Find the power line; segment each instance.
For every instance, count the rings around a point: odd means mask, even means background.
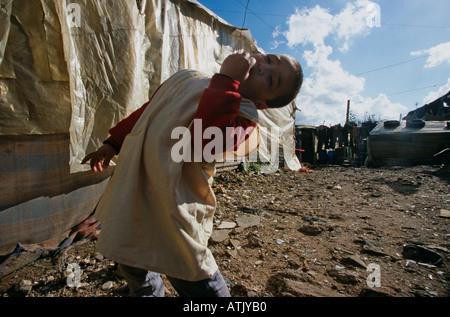
[[[425,58],[430,56],[430,54],[426,54],[410,59],[393,64],[367,71],[357,74],[356,76],[373,72],[385,69],[394,67],[400,65],[414,61]],[[443,83],[439,84],[436,84],[424,87],[416,88],[408,90],[387,94],[387,96],[391,96],[425,89],[434,88],[443,85],[447,83]],[[259,16],[259,14],[254,12],[248,8],[249,0],[248,1],[245,7],[244,22],[242,26],[244,26],[247,10],[260,20],[270,28],[275,31],[276,29]],[[395,25],[398,26],[421,27],[428,27],[433,28],[430,26],[408,25]],[[244,6],[239,0],[235,0],[241,5]],[[437,28],[450,28],[450,27],[434,27]],[[293,45],[294,47],[298,49],[297,45]],[[228,11],[231,12],[233,11]],[[270,14],[273,15],[275,14]],[[393,25],[395,24],[390,24]]]
[[[358,76],[385,69],[391,68],[397,66],[414,61],[425,58],[430,56],[430,54],[425,54],[415,58],[403,61],[393,64],[366,71],[365,71],[355,75]],[[249,0],[248,0],[246,5],[244,5],[241,1],[237,0],[236,0],[239,4],[245,8],[244,22],[245,24],[245,18],[247,11],[247,10],[269,27],[271,29],[275,31],[277,30],[258,15],[263,13],[257,13],[248,8],[249,2]],[[396,24],[399,26],[422,27],[433,27],[431,26],[407,25],[404,25]],[[300,49],[297,45],[293,44],[291,45],[297,49]],[[450,30],[450,27],[436,27],[439,28],[449,28]],[[230,12],[240,12],[238,11],[227,11]],[[282,36],[287,40],[287,39],[283,34]],[[274,14],[265,14],[268,15],[276,15]],[[277,15],[280,16],[284,16],[280,14],[279,14]],[[290,15],[283,15],[285,16],[289,16]],[[394,24],[389,24],[392,25],[396,25]]]
[[[276,28],[271,25],[268,23],[257,14],[249,8],[245,8],[247,9],[245,10],[249,9],[247,10],[251,13],[262,22],[271,29],[273,30],[271,31],[276,31]],[[300,48],[295,44],[291,44],[293,47],[300,50]],[[240,5],[244,7],[244,4],[238,0],[236,0]],[[287,40],[288,40],[282,33],[281,35]],[[248,3],[247,4],[248,6]]]
[[[428,86],[417,88],[412,89],[398,92],[388,94],[385,96],[389,96],[401,94],[425,89],[434,88],[436,87],[445,85],[447,83],[439,83],[441,84],[436,84]]]
[[[258,16],[255,12],[248,8],[247,8],[249,12],[253,14],[254,16],[260,20],[270,28],[275,31],[275,28],[269,24],[264,20]],[[241,1],[237,0],[236,0],[241,6],[246,7]]]
[[[367,71],[362,72],[355,75],[356,76],[358,76],[369,73],[385,69],[390,68],[403,64],[410,62],[430,56],[430,54],[426,54],[418,57],[400,62],[393,64],[381,67]]]
[[[291,15],[285,14],[267,13],[251,12],[254,14],[262,15],[275,16],[285,17],[289,17]],[[244,13],[242,11],[232,10],[215,9],[211,9],[212,11],[217,12],[222,12],[233,13],[240,14]],[[239,4],[243,5],[242,3]]]
[[[382,26],[395,26],[406,27],[423,28],[443,29],[450,29],[450,26],[438,26],[422,25],[406,24],[388,23],[381,23]]]
[[[241,6],[245,7],[244,18],[243,22],[242,27],[243,28],[245,22],[247,11],[251,13],[262,22],[275,32],[277,30],[258,15],[283,16],[291,16],[289,15],[277,14],[273,14],[257,13],[248,8],[249,0],[248,0],[246,6],[238,0],[236,0]],[[414,61],[425,58],[430,56],[430,54],[425,54],[414,58],[403,61],[393,64],[363,72],[356,75],[357,76],[393,67]],[[381,24],[384,25],[392,26],[409,27],[433,28],[444,29],[450,29],[450,27],[440,26],[413,25],[400,24],[386,23]],[[416,88],[408,90],[386,94],[389,96],[401,94],[425,89],[434,88],[443,85],[447,83],[443,83],[439,84],[436,84],[424,87]],[[224,10],[214,10],[217,12],[230,12],[243,13],[239,11]],[[299,49],[296,44],[292,46]]]
[[[241,29],[242,28],[243,28],[245,24],[247,13],[247,11],[249,3],[250,0],[247,0],[247,3],[245,8],[244,17],[242,25]]]
[[[423,25],[411,24],[391,23],[387,23],[383,22],[382,21],[381,26],[395,26],[402,27],[421,28],[442,29],[450,29],[450,26],[443,26]],[[257,12],[251,11],[251,13],[258,17],[259,16],[271,16],[288,17],[292,15],[293,14],[285,14],[269,13]],[[240,14],[244,13],[242,11],[234,10],[226,10],[220,9],[214,10],[214,9],[211,11],[218,12],[223,12]],[[242,2],[236,1],[238,2],[244,7],[246,6],[241,3]]]

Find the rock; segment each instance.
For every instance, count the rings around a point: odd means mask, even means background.
[[[440,212],[440,217],[449,218],[450,218],[450,210],[445,209],[441,209]]]
[[[237,218],[236,221],[239,226],[245,228],[259,225],[260,221],[260,216],[254,215],[244,215]]]
[[[233,247],[237,250],[241,248],[241,245],[239,240],[234,239],[230,239],[230,242]]]
[[[238,256],[238,251],[233,249],[227,249],[227,254],[234,258],[237,258]]]
[[[108,281],[104,283],[101,288],[103,289],[101,290],[109,290],[113,288],[114,286],[114,282],[112,281]]]
[[[365,253],[376,256],[391,256],[385,252],[382,248],[377,246],[372,242],[368,240],[365,240],[365,244],[362,247],[362,251]]]
[[[95,255],[95,259],[99,260],[100,261],[104,260],[104,256],[102,254],[98,253]]]
[[[221,186],[217,186],[215,189],[216,194],[217,193],[226,194],[227,192],[227,190]]]
[[[371,196],[374,197],[380,197],[382,196],[381,192],[380,192],[376,190],[374,190],[373,192],[372,190]]]
[[[236,223],[234,222],[223,221],[218,227],[218,229],[231,229],[235,227],[236,225]]]
[[[236,284],[238,285],[233,285],[231,288],[231,295],[234,296],[239,297],[248,296],[248,291],[247,287],[241,284]]]
[[[250,297],[257,297],[257,293],[255,291],[251,290],[250,289],[247,293],[247,296]]]
[[[220,230],[214,230],[210,238],[212,242],[216,242],[217,243],[225,241],[229,236],[230,230],[222,229]]]
[[[302,220],[313,223],[314,222],[321,222],[326,223],[326,220],[324,220],[320,218],[313,216],[304,216],[303,215]]]
[[[251,233],[247,235],[248,245],[251,247],[262,247],[263,243],[261,239],[256,235],[252,233]]]
[[[23,280],[18,284],[16,285],[15,290],[15,291],[23,293],[26,295],[27,294],[31,291],[32,287],[32,282],[29,280]]]
[[[392,296],[388,294],[376,289],[371,288],[363,287],[359,295],[361,297],[390,297]]]
[[[362,260],[359,255],[351,255],[347,257],[341,259],[341,263],[354,266],[360,267],[366,269],[367,267],[367,266]]]
[[[321,234],[324,230],[322,227],[315,225],[305,225],[301,227],[298,230],[304,234],[308,235],[312,235],[312,236]]]
[[[275,296],[292,297],[342,297],[342,295],[338,293],[322,289],[322,285],[307,273],[294,270],[285,270],[287,271],[277,273],[271,276],[268,280],[268,288]]]
[[[328,275],[335,278],[338,282],[345,284],[354,284],[358,283],[358,278],[356,274],[345,269],[341,268],[334,268],[327,270]]]

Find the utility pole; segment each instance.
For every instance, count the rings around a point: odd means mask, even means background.
[[[350,104],[350,100],[347,101],[347,105],[346,120],[346,124],[348,123],[349,117]]]
[[[344,154],[344,165],[347,166],[349,165],[349,152],[348,154],[349,149],[344,144],[343,148]],[[350,100],[347,100],[347,104],[346,119],[345,125],[348,125],[349,117],[350,104]],[[346,135],[346,138],[348,138],[348,135]]]

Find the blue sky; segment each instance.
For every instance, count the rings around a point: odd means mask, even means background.
[[[303,66],[305,78],[304,84],[296,102],[298,109],[296,123],[304,125],[332,125],[345,122],[347,100],[350,100],[351,115],[362,122],[370,116],[377,120],[399,119],[402,115],[438,98],[450,90],[450,21],[448,17],[450,10],[450,1],[445,0],[223,0],[197,0],[232,25],[249,29],[259,46],[267,53],[287,54],[296,57]]]

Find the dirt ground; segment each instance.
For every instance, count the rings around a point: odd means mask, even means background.
[[[210,242],[210,247],[233,295],[243,297],[334,297],[339,296],[354,297],[377,296],[408,297],[449,297],[449,251],[450,169],[446,166],[425,166],[378,168],[330,166],[315,166],[312,173],[282,170],[272,174],[262,174],[256,171],[219,173],[214,183],[218,204],[215,220],[215,230]],[[83,240],[75,243],[60,253],[45,257],[5,277],[0,280],[0,293],[2,297],[129,297],[128,286],[117,271],[115,263],[99,254],[95,248],[95,240]],[[178,296],[166,282],[166,297]],[[79,271],[70,270],[69,264],[77,264]],[[68,273],[79,272],[78,279]]]

